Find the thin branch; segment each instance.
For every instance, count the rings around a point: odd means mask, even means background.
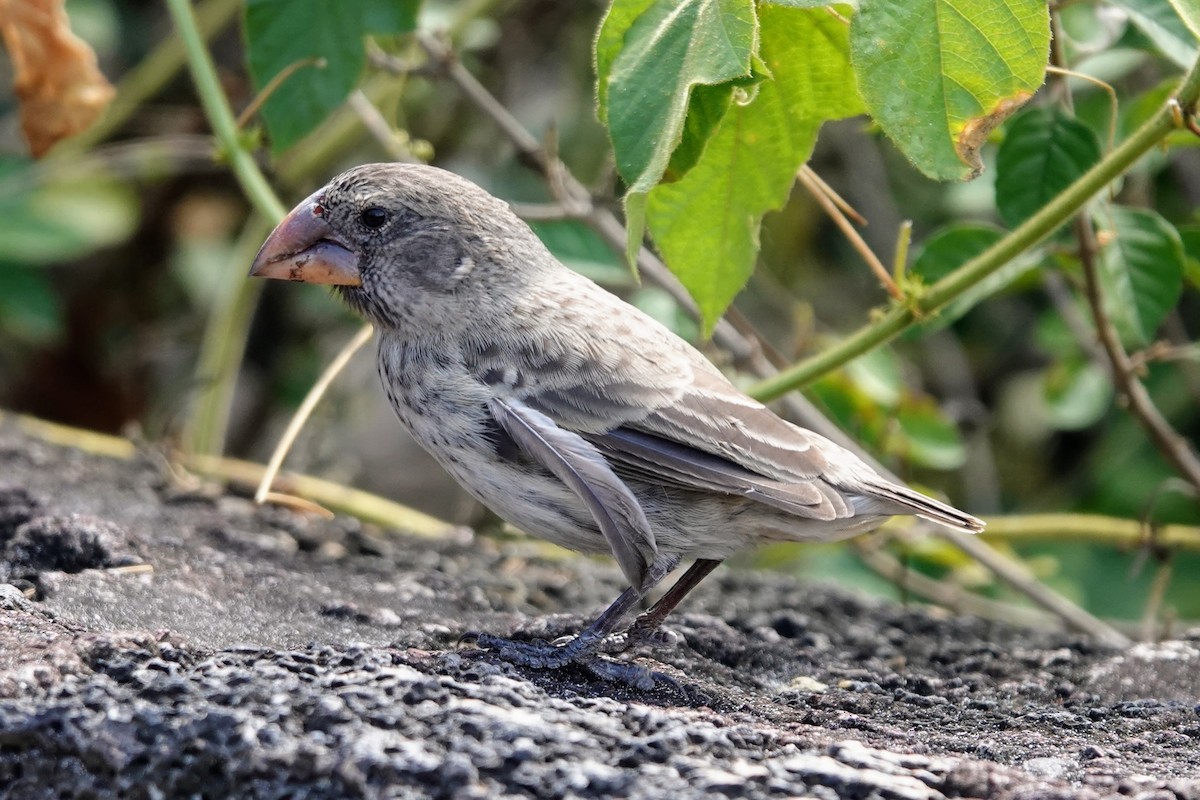
[[[1130,550],[1147,547],[1162,551],[1200,552],[1200,527],[1183,525],[1165,525],[1150,527],[1140,521],[1093,514],[1051,514],[1012,515],[988,518],[988,529],[980,536],[989,541],[1001,541],[1013,545],[1048,542],[1077,542],[1103,545]]]
[[[797,174],[797,181],[806,188],[826,213],[835,223],[855,250],[865,262],[892,298],[899,300],[903,298],[903,293],[886,268],[859,234],[833,199],[826,194],[822,184],[812,178],[812,174],[802,169]]]
[[[317,404],[333,381],[341,372],[351,359],[370,339],[374,331],[372,325],[368,323],[362,326],[353,338],[341,349],[306,395],[275,447],[255,494],[255,501],[262,504],[271,492],[271,485],[287,453]]]
[[[367,130],[390,158],[395,161],[409,163],[418,163],[407,147],[407,138],[397,133],[363,90],[359,89],[351,93],[347,102]]]
[[[843,213],[857,224],[864,226],[868,225],[868,220],[864,217],[813,169],[806,163],[800,168],[799,172],[818,186],[823,193],[836,204]]]
[[[1136,375],[1135,369],[1106,310],[1096,262],[1097,245],[1091,223],[1081,215],[1076,222],[1076,233],[1086,289],[1086,295],[1098,337],[1111,366],[1111,373],[1118,392],[1130,412],[1147,433],[1155,446],[1172,467],[1200,493],[1200,460],[1188,441],[1175,430],[1158,409],[1150,395]]]
[[[971,259],[929,288],[926,293],[910,305],[892,307],[877,320],[862,327],[836,344],[758,384],[752,393],[760,399],[771,399],[806,385],[893,338],[954,300],[1051,234],[1077,213],[1087,201],[1125,172],[1148,151],[1159,145],[1176,126],[1171,103],[1167,103],[1120,145],[1026,221],[975,258]],[[1190,119],[1200,93],[1200,62],[1199,58],[1183,79],[1172,102],[1185,112],[1184,119]]]
[[[431,537],[443,535],[452,525],[427,514],[367,492],[310,476],[289,474],[278,477],[278,485],[281,490],[307,498],[321,505],[391,530]],[[139,448],[128,439],[67,426],[23,415],[0,411],[0,422],[7,424],[11,419],[22,432],[50,443],[109,458],[129,460],[139,456]],[[250,490],[259,483],[266,469],[263,465],[241,460],[207,455],[183,454],[178,458],[185,468],[206,477],[232,483]]]

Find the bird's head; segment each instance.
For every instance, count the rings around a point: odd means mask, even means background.
[[[500,272],[529,271],[545,261],[536,238],[504,203],[458,175],[432,167],[406,164],[368,164],[342,173],[297,205],[273,231],[257,254],[250,272],[252,276],[334,285],[354,308],[378,325],[394,328],[440,323],[452,306],[462,310],[464,303],[495,296],[495,289],[521,283],[521,277]]]

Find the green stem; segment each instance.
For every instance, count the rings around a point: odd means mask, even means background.
[[[1093,514],[1048,513],[1044,514],[999,516],[987,518],[988,528],[981,536],[986,541],[1013,544],[1078,542],[1093,545],[1108,545],[1113,547],[1131,549],[1147,546],[1169,550],[1200,552],[1200,527],[1180,525],[1148,526],[1139,521]]]
[[[182,441],[184,452],[202,454],[219,454],[223,452],[236,384],[253,313],[265,282],[246,280],[246,267],[272,227],[258,215],[253,215],[244,228],[232,253],[226,276],[221,282],[225,289],[209,312],[199,354],[196,373],[199,389],[194,409],[188,416]]]
[[[244,193],[258,212],[273,224],[283,217],[286,210],[273,191],[251,155],[243,146],[239,138],[235,118],[219,82],[214,66],[198,28],[188,0],[165,0],[183,41],[195,85],[207,117],[226,157]]]
[[[1090,199],[1123,173],[1144,154],[1163,140],[1175,127],[1170,108],[1164,106],[1122,144],[1035,214],[991,247],[936,283],[909,305],[892,307],[878,320],[865,326],[833,346],[757,384],[751,392],[757,399],[767,401],[808,384],[894,337],[958,297],[1025,251],[1042,241],[1078,212]],[[1176,98],[1186,113],[1192,111],[1200,94],[1200,63],[1198,59],[1181,82]]]

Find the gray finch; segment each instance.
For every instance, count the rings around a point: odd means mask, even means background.
[[[684,558],[698,561],[645,627],[654,627],[702,576],[733,553],[770,541],[831,541],[874,528],[892,515],[916,515],[965,532],[982,531],[981,520],[887,480],[852,453],[817,434],[787,422],[737,388],[698,351],[653,319],[561,264],[506,204],[453,173],[426,166],[375,163],[346,171],[298,205],[267,239],[254,263],[251,275],[334,285],[349,304],[377,326],[378,369],[387,397],[404,426],[465,489],[502,518],[529,533],[575,550],[612,554],[632,587],[560,659],[542,651],[514,659],[545,666],[591,655],[642,595]]]

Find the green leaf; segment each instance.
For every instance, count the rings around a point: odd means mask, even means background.
[[[928,285],[944,277],[972,258],[978,255],[1003,237],[1004,232],[996,227],[979,223],[957,223],[945,227],[934,233],[924,242],[913,260],[911,272]],[[923,326],[924,331],[942,328],[960,318],[981,301],[1000,291],[1036,265],[1036,254],[1018,256],[977,284],[939,311],[935,318]]]
[[[42,270],[8,263],[0,262],[0,332],[30,344],[42,345],[53,341],[61,335],[64,327],[62,309],[57,296]]]
[[[847,375],[857,388],[875,403],[890,408],[894,407],[900,402],[904,389],[900,363],[892,349],[885,347],[879,347],[868,351],[861,356],[850,361],[845,367]]]
[[[996,205],[1002,220],[1013,229],[1041,208],[1101,159],[1102,149],[1099,139],[1089,127],[1056,106],[1028,110],[1011,121],[996,157]]]
[[[1182,290],[1185,261],[1182,243],[1178,232],[1165,220],[1153,211],[1112,206],[1106,215],[1097,220],[1098,225],[1112,227],[1101,231],[1101,239],[1112,238],[1100,251],[1099,273],[1105,296],[1105,306],[1124,343],[1133,347],[1146,346],[1152,341],[1163,319],[1179,300]]]
[[[626,30],[622,46],[607,71],[606,119],[618,170],[632,192],[646,192],[659,181],[682,134],[692,88],[699,85],[714,85],[750,75],[756,36],[756,23],[753,0],[655,0]]]
[[[557,220],[553,221],[532,221],[528,224],[551,252],[567,266],[597,282],[606,286],[628,288],[634,285],[633,277],[626,266],[592,228],[577,220]]]
[[[1200,6],[1193,0],[1170,0],[1171,4],[1180,18],[1196,39],[1200,39]]]
[[[1042,83],[1050,39],[1049,13],[1043,0],[865,0],[851,27],[851,53],[860,88],[869,112],[916,167],[930,177],[942,179],[975,177],[983,168],[978,151],[990,131],[1029,99]]]
[[[601,123],[607,126],[608,118],[608,100],[609,78],[613,63],[623,49],[625,37],[631,26],[648,10],[655,0],[613,0],[600,25],[594,49],[597,101],[597,117]]]
[[[1169,0],[1109,0],[1110,4],[1124,10],[1129,16],[1131,22],[1148,37],[1161,52],[1181,68],[1188,69],[1197,59],[1197,37],[1178,12],[1176,8],[1186,8],[1188,3],[1180,2],[1174,8]],[[1193,16],[1200,15],[1193,6],[1191,12]]]
[[[701,310],[706,335],[745,283],[753,269],[759,247],[759,227],[764,214],[785,204],[795,173],[810,154],[819,125],[826,119],[858,113],[860,106],[854,93],[846,90],[854,81],[849,69],[846,26],[824,11],[810,11],[768,6],[761,8],[762,39],[761,56],[772,77],[761,82],[747,104],[734,103],[694,167],[681,180],[652,189],[646,204],[646,218],[664,260],[686,286]]]
[[[1060,430],[1078,430],[1091,426],[1100,420],[1108,410],[1114,394],[1112,384],[1106,371],[1093,362],[1079,359],[1074,359],[1054,364],[1043,376],[1044,394],[1051,423]]]
[[[1185,279],[1195,288],[1200,289],[1200,226],[1180,226],[1178,230],[1184,250],[1185,258]]]
[[[950,470],[962,466],[966,458],[966,451],[956,425],[949,419],[932,403],[921,402],[908,405],[902,405],[895,417],[899,430],[899,436],[893,436],[889,441],[889,449],[919,465],[936,469]]]
[[[260,91],[274,78],[289,67],[308,60],[323,60],[323,67],[312,64],[300,67],[277,87],[263,105],[262,114],[271,138],[273,152],[280,153],[311,131],[345,100],[358,81],[365,65],[364,36],[370,33],[391,35],[414,29],[419,0],[358,0],[346,3],[333,3],[322,0],[247,0],[245,16],[246,47],[250,71],[255,88]]]
[[[139,217],[137,197],[128,184],[100,176],[36,185],[26,171],[15,171],[0,177],[0,241],[4,242],[4,261],[22,265],[52,264],[75,259],[97,249],[122,242],[132,234]]]

